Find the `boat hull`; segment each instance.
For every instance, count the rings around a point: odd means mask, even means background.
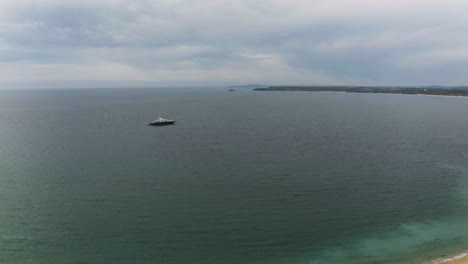
[[[152,122],[147,125],[151,126],[160,126],[171,125],[175,123],[175,121],[167,121],[163,122]]]

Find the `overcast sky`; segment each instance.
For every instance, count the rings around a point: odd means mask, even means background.
[[[66,86],[84,84],[88,86],[145,84],[158,85],[217,85],[255,83],[269,84],[398,85],[468,85],[468,1],[446,0],[198,0],[154,0],[150,1],[110,0],[66,0],[0,0],[0,84],[7,85],[53,83]]]

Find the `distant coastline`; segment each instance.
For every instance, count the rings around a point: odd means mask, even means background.
[[[229,88],[248,88],[252,89],[261,88],[268,88],[268,86],[267,85],[257,84],[247,84],[245,85],[230,85],[226,87]]]
[[[420,95],[428,95],[451,96],[468,96],[468,86],[447,87],[445,86],[431,86],[409,87],[382,87],[360,86],[272,86],[264,88],[256,88],[252,90],[257,91],[299,91],[320,92],[327,91],[338,92],[361,93],[376,93],[397,94]]]

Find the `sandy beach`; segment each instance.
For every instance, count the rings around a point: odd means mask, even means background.
[[[468,253],[461,253],[450,257],[438,259],[434,260],[429,263],[433,264],[439,264],[443,263],[450,264],[468,264]]]
[[[458,264],[468,264],[468,256],[467,256],[454,260],[449,260],[445,262],[441,262],[443,263]]]
[[[456,260],[447,262],[445,263],[460,264],[468,264],[468,257],[466,257]]]

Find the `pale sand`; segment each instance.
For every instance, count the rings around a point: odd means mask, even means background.
[[[468,264],[468,253],[462,253],[448,258],[436,260],[429,262],[432,264]]]
[[[456,260],[443,262],[441,263],[448,264],[468,264],[468,256],[466,256],[464,257]]]
[[[460,264],[468,264],[468,257],[465,257],[465,258],[450,262],[447,263]]]

